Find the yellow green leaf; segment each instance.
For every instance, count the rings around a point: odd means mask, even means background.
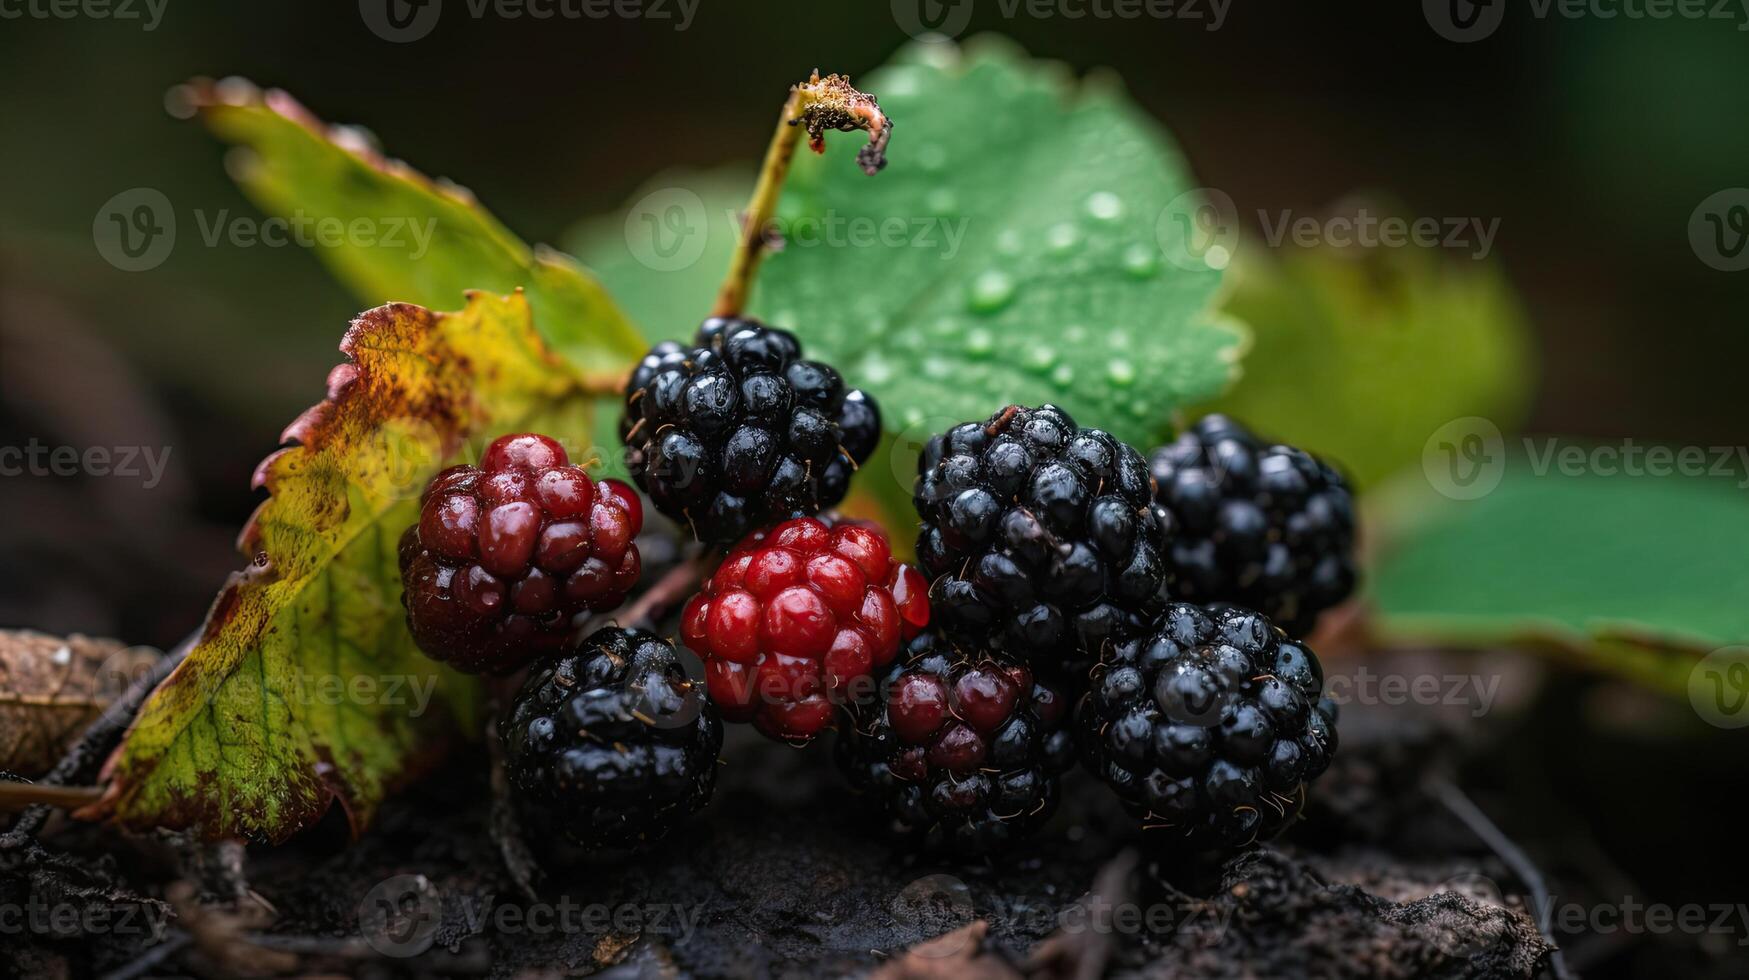
[[[419,491],[445,462],[503,432],[536,427],[568,441],[588,440],[593,404],[578,373],[551,352],[535,329],[530,303],[522,294],[470,293],[460,313],[436,313],[412,304],[390,304],[359,315],[340,346],[347,359],[330,373],[328,397],[295,420],[284,433],[286,446],[263,461],[255,481],[270,492],[239,539],[252,564],[224,587],[191,654],[151,697],[109,766],[110,790],[85,816],[109,816],[130,827],[188,827],[203,834],[281,840],[320,817],[338,798],[356,830],[367,822],[386,792],[437,755],[451,733],[474,730],[475,686],[417,652],[402,621],[396,539],[417,517]]]

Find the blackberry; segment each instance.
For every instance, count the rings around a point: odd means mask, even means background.
[[[507,672],[570,641],[581,617],[617,607],[640,577],[640,554],[633,541],[642,527],[642,503],[632,488],[616,480],[593,481],[582,468],[570,465],[564,449],[548,437],[532,434],[502,436],[487,448],[478,466],[454,466],[438,474],[424,491],[419,522],[404,532],[398,549],[407,622],[417,645],[429,656],[465,672]]]
[[[502,734],[512,795],[534,826],[555,829],[585,849],[626,848],[657,841],[711,799],[723,729],[712,705],[686,677],[672,646],[649,632],[608,627],[589,635],[579,648],[533,671],[512,702]]]
[[[741,541],[684,609],[681,631],[688,647],[703,658],[708,691],[728,722],[750,722],[769,737],[799,742],[813,738],[833,720],[835,702],[843,702],[852,685],[869,680],[871,670],[891,664],[901,644],[928,624],[927,586],[915,569],[892,559],[889,541],[879,527],[844,521],[830,528],[816,518],[796,518]]]
[[[1324,676],[1313,651],[1286,636],[1264,616],[1238,606],[1170,604],[1149,633],[1117,643],[1101,658],[1077,715],[1078,742],[1084,764],[1115,790],[1126,806],[1165,841],[1187,851],[1217,851],[1237,848],[1274,835],[1291,822],[1304,802],[1306,784],[1325,770],[1336,747],[1336,705],[1320,696]]]
[[[985,853],[1028,836],[1049,818],[1058,800],[1058,776],[1075,761],[1066,702],[1052,687],[1036,682],[1029,668],[1015,658],[973,647],[957,648],[934,630],[918,635],[884,677],[876,699],[851,706],[853,725],[841,733],[836,746],[837,763],[855,788],[879,802],[892,835],[934,851]]]
[[[1099,429],[1082,429],[1061,409],[1047,404],[1039,408],[1009,407],[984,423],[966,422],[930,439],[921,456],[913,503],[923,522],[917,544],[918,560],[931,579],[931,608],[942,628],[960,642],[997,645],[1043,671],[1058,673],[1080,667],[1110,639],[1137,625],[1161,602],[1168,524],[1152,500],[1153,488],[1145,462],[1136,450]]]
[[[652,348],[627,381],[621,431],[630,472],[658,509],[706,542],[726,544],[783,518],[812,515],[843,500],[854,470],[871,455],[881,435],[880,414],[875,400],[860,390],[847,389],[837,372],[826,364],[802,359],[801,345],[791,333],[746,319],[714,317],[703,323],[691,348],[669,340]]]
[[[1339,471],[1305,452],[1287,445],[1267,445],[1225,415],[1209,415],[1150,457],[1159,502],[1174,518],[1176,537],[1169,551],[1172,597],[1192,602],[1232,602],[1261,611],[1292,636],[1303,636],[1311,630],[1319,613],[1345,599],[1355,586],[1353,505],[1349,489]]]

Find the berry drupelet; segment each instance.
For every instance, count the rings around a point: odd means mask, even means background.
[[[714,317],[705,321],[690,348],[672,341],[656,345],[635,370],[627,384],[621,430],[630,472],[658,509],[706,542],[726,544],[786,517],[813,515],[843,500],[854,470],[871,455],[880,437],[880,415],[875,400],[860,390],[847,390],[837,371],[825,364],[802,359],[801,345],[791,333],[746,319]]]
[[[1080,428],[1064,410],[1048,405],[1039,408],[1009,407],[986,422],[967,422],[931,439],[922,453],[913,502],[922,522],[917,548],[920,563],[931,578],[931,607],[943,629],[959,642],[996,645],[1047,673],[1080,672],[1106,642],[1131,627],[1158,606],[1165,573],[1166,523],[1152,501],[1153,486],[1140,453],[1101,430]]]
[[[1193,602],[1233,602],[1261,611],[1291,635],[1302,636],[1311,630],[1319,613],[1348,597],[1355,584],[1353,507],[1350,492],[1341,475],[1332,467],[1294,446],[1264,444],[1238,423],[1222,415],[1209,415],[1172,443],[1153,452],[1150,463],[1159,502],[1174,518],[1175,538],[1169,552],[1172,597]]]
[[[933,629],[912,640],[904,659],[890,668],[874,701],[851,705],[852,726],[840,734],[836,748],[837,762],[853,786],[880,804],[890,833],[930,851],[983,854],[1027,837],[1049,818],[1058,800],[1058,777],[1074,760],[1073,738],[1065,725],[1069,708],[1055,689],[1037,682],[1023,662],[993,651],[955,647]]]
[[[642,503],[630,487],[616,480],[593,481],[582,468],[571,465],[563,448],[545,435],[521,434],[500,437],[487,448],[478,466],[459,465],[438,473],[424,492],[419,522],[403,533],[399,554],[408,626],[418,646],[431,657],[463,671],[503,673],[518,668],[534,656],[559,649],[570,638],[580,615],[616,608],[639,579],[640,557],[633,540],[642,526]]]
[[[661,839],[687,816],[706,806],[713,790],[723,730],[713,707],[688,681],[672,646],[649,632],[608,627],[591,634],[579,648],[534,671],[517,694],[504,721],[502,734],[511,790],[524,815],[535,827],[555,829],[584,848],[629,848]]]
[[[1325,770],[1336,747],[1335,704],[1319,697],[1324,677],[1313,651],[1285,636],[1262,615],[1236,606],[1171,604],[1150,633],[1115,644],[1095,668],[1091,687],[1077,711],[1078,742],[1083,760],[1168,847],[1191,851],[1226,851],[1275,835],[1299,813],[1307,783]]]
[[[901,644],[928,624],[927,584],[916,570],[893,559],[888,538],[875,526],[847,521],[830,527],[816,518],[797,518],[748,537],[730,553],[701,591],[688,602],[682,617],[682,634],[687,646],[704,659],[708,689],[727,721],[753,723],[764,735],[796,742],[812,739],[832,721],[835,703],[855,694],[850,688],[893,660]]]

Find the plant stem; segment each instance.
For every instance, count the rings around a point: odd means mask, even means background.
[[[768,244],[765,230],[772,219],[803,127],[808,131],[810,148],[818,153],[824,151],[824,131],[830,129],[845,131],[863,130],[869,133],[869,141],[858,154],[858,163],[871,177],[885,165],[885,152],[893,123],[880,109],[874,98],[851,87],[848,77],[833,74],[822,79],[816,69],[808,81],[792,86],[766,153],[755,189],[742,218],[741,238],[713,309],[713,316],[735,316],[743,312],[758,265]]]
[[[103,794],[104,788],[100,786],[61,786],[16,782],[0,782],[0,811],[13,811],[36,805],[43,805],[64,809],[74,809],[96,802]]]
[[[676,606],[691,594],[713,565],[715,556],[708,552],[680,563],[663,575],[631,604],[613,615],[612,619],[632,628],[654,629]]]

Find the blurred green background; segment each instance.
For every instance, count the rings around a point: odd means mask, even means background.
[[[220,577],[235,565],[228,537],[254,504],[247,477],[287,420],[318,397],[340,333],[359,305],[300,247],[205,245],[192,215],[257,215],[224,173],[226,149],[201,129],[164,111],[165,90],[189,76],[238,74],[291,91],[322,118],[367,126],[394,155],[463,184],[527,240],[559,242],[579,219],[616,208],[651,174],[676,165],[704,167],[758,159],[785,86],[808,68],[866,71],[907,40],[888,4],[701,3],[685,31],[670,19],[475,19],[458,0],[425,38],[395,45],[371,33],[357,5],[269,2],[235,5],[168,0],[159,22],[19,17],[0,21],[0,402],[0,441],[171,445],[169,474],[151,490],[129,480],[0,480],[0,621],[170,643],[195,624]],[[1009,17],[993,2],[974,5],[967,33],[996,30],[1079,71],[1108,65],[1177,138],[1203,183],[1228,191],[1249,223],[1258,209],[1316,213],[1353,192],[1384,192],[1410,214],[1500,219],[1495,254],[1519,291],[1536,333],[1541,372],[1529,428],[1578,436],[1706,444],[1740,442],[1749,410],[1736,379],[1749,348],[1741,318],[1749,277],[1709,269],[1687,243],[1688,216],[1704,197],[1749,180],[1749,60],[1735,23],[1511,18],[1486,41],[1453,44],[1431,29],[1418,5],[1233,6],[1215,31],[1211,19],[1134,20]],[[162,190],[184,223],[175,252],[157,269],[129,274],[105,262],[93,245],[93,217],[111,196],[137,186]]]

